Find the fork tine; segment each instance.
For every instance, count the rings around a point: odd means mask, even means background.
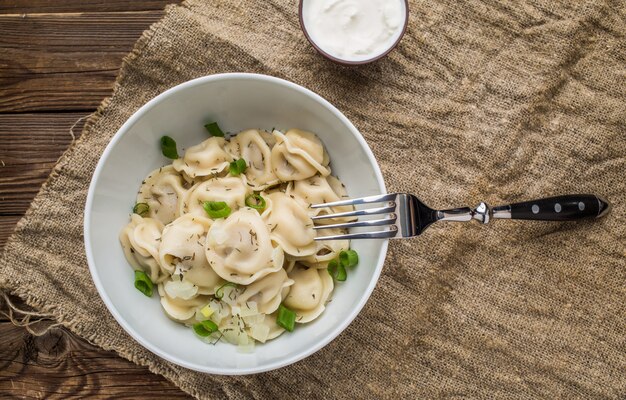
[[[374,203],[389,201],[394,200],[397,194],[385,194],[383,195],[377,195],[359,198],[337,201],[328,203],[311,205],[310,208],[319,208],[341,206]]]
[[[390,230],[362,233],[356,233],[339,235],[335,235],[320,237],[315,238],[315,241],[330,240],[339,240],[362,239],[382,239],[395,237],[397,234],[397,226],[392,226]]]
[[[371,226],[380,226],[393,224],[398,218],[394,216],[389,216],[383,219],[360,221],[334,224],[324,225],[318,225],[313,227],[313,229],[320,230],[326,229],[341,228],[347,228]]]
[[[334,218],[338,218],[355,216],[380,214],[394,212],[396,207],[394,202],[393,205],[385,207],[374,208],[370,209],[358,210],[351,211],[332,214],[327,214],[315,216],[310,219],[315,220]]]

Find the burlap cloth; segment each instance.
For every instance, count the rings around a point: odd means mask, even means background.
[[[506,5],[498,1],[412,1],[409,31],[399,47],[388,57],[370,66],[348,69],[328,63],[313,51],[298,27],[296,0],[191,1],[167,8],[167,15],[144,34],[123,65],[114,93],[87,125],[79,141],[65,154],[9,242],[0,265],[3,288],[26,299],[29,304],[51,314],[76,334],[167,377],[182,389],[200,398],[621,398],[626,398],[626,203],[626,7],[623,1],[524,1]],[[379,161],[389,190],[413,192],[434,207],[470,206],[484,199],[493,204],[566,193],[587,192],[606,195],[615,207],[605,220],[577,223],[499,222],[487,227],[476,224],[436,224],[419,239],[392,242],[384,272],[370,301],[354,323],[337,339],[310,358],[280,370],[248,377],[219,377],[192,372],[159,359],[132,340],[110,316],[93,286],[84,255],[82,215],[90,177],[103,149],[120,126],[138,107],[169,87],[202,75],[236,71],[256,72],[286,78],[320,93],[347,115],[362,132]]]

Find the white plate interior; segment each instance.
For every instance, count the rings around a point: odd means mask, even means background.
[[[198,340],[190,329],[168,319],[161,309],[156,293],[149,299],[133,287],[133,273],[124,257],[118,238],[119,231],[127,222],[141,181],[152,170],[170,162],[160,154],[159,138],[167,134],[177,140],[179,155],[183,149],[201,142],[208,137],[203,125],[215,119],[224,131],[236,132],[247,128],[284,129],[295,127],[314,132],[321,138],[330,155],[332,171],[345,183],[350,196],[356,197],[382,193],[385,189],[382,177],[374,158],[362,137],[347,119],[323,99],[307,90],[280,79],[250,74],[221,74],[197,79],[171,89],[145,105],[121,128],[105,151],[94,174],[85,211],[85,243],[92,276],[105,303],[118,322],[140,343],[161,357],[188,368],[205,372],[221,374],[245,374],[274,369],[294,362],[316,351],[335,337],[354,319],[371,293],[380,273],[387,246],[387,241],[353,241],[352,246],[360,255],[360,265],[353,271],[349,271],[349,280],[336,286],[332,301],[319,319],[306,325],[298,325],[293,333],[285,333],[277,339],[256,347],[253,354],[238,353],[235,346],[225,343],[210,346]]]

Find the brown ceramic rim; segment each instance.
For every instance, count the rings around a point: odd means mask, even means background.
[[[340,59],[329,54],[319,47],[310,36],[305,26],[303,18],[303,4],[305,0],[299,0],[299,20],[302,31],[309,42],[315,49],[319,53],[326,58],[338,64],[345,66],[356,66],[371,63],[384,57],[392,51],[401,41],[407,29],[409,17],[409,7],[408,0],[404,0],[406,10],[403,28],[397,40],[384,52],[370,59],[359,61],[352,61]]]

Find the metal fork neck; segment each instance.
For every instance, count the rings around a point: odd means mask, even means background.
[[[473,209],[468,207],[445,210],[437,210],[437,221],[446,221],[465,222],[473,220],[476,220],[486,225],[492,218],[499,219],[510,219],[511,217],[510,206],[502,206],[491,208],[486,202],[481,202]]]

